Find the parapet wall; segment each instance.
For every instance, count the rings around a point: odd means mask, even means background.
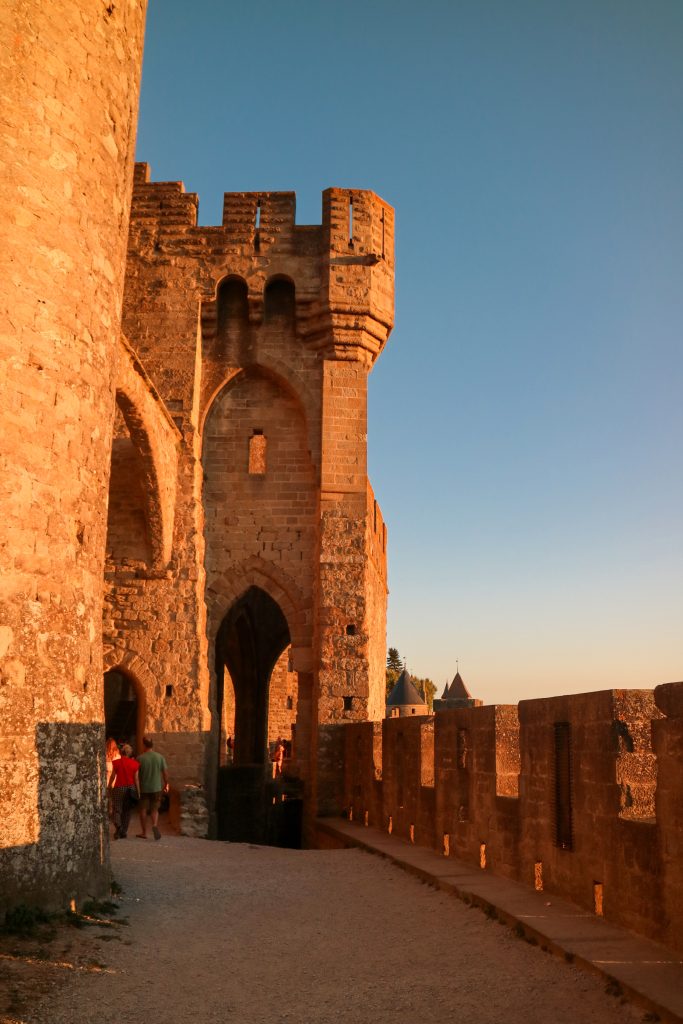
[[[435,716],[352,724],[342,727],[344,752],[344,811],[354,820],[389,830],[394,835],[570,900],[592,912],[683,951],[683,682],[645,690],[614,690],[521,702],[519,706],[489,706],[439,712]]]

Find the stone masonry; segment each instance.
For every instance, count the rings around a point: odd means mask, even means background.
[[[0,902],[26,898],[63,905],[71,896],[104,891],[109,875],[103,794],[104,742],[101,629],[107,501],[124,270],[145,9],[145,0],[54,0],[5,0],[0,7],[0,139],[1,263],[0,390],[3,398],[0,431],[0,682]]]
[[[382,700],[386,603],[386,529],[366,477],[366,378],[391,329],[393,318],[393,210],[370,192],[332,189],[324,194],[321,226],[297,226],[292,193],[227,194],[222,226],[197,227],[197,199],[177,183],[151,183],[146,165],[132,166],[145,10],[144,0],[8,0],[0,14],[5,46],[1,66],[3,299],[0,464],[4,514],[0,527],[0,708],[2,712],[0,875],[3,904],[25,899],[53,904],[104,890],[109,875],[103,751],[105,730],[138,740],[149,730],[172,766],[172,812],[183,830],[206,835],[227,723],[235,730],[235,760],[267,762],[268,742],[281,734],[294,743],[288,769],[299,778],[309,821],[329,782],[319,726],[380,716]]]
[[[253,587],[267,595],[280,610],[288,633],[270,661],[279,665],[285,650],[290,685],[274,671],[263,746],[294,723],[295,743],[290,770],[305,782],[309,808],[316,806],[317,725],[381,716],[384,681],[386,590],[386,528],[366,477],[366,378],[391,329],[393,314],[393,210],[370,192],[332,189],[323,194],[322,226],[297,226],[292,193],[226,194],[222,227],[197,227],[197,198],[177,183],[154,183],[145,164],[137,166],[132,210],[123,318],[123,333],[177,431],[177,483],[170,559],[154,563],[163,516],[154,525],[144,507],[146,486],[139,486],[141,459],[120,415],[114,445],[104,626],[106,666],[129,672],[145,705],[145,722],[172,763],[176,786],[207,784],[208,801],[227,732],[223,707],[237,701],[236,757],[240,757],[240,682],[216,662],[220,629],[238,600]]]

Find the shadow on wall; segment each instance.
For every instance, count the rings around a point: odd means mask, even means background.
[[[109,890],[110,878],[105,798],[104,727],[102,723],[83,724],[48,722],[36,725],[34,736],[4,737],[0,767],[0,910],[27,901],[46,908],[65,908],[73,898],[77,903],[89,896],[102,896]]]

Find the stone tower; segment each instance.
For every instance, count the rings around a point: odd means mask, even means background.
[[[178,183],[151,183],[147,166],[138,164],[132,211],[123,320],[123,331],[178,433],[177,491],[169,519],[170,549],[163,557],[163,514],[153,526],[135,477],[131,434],[119,416],[112,479],[105,616],[105,666],[128,677],[145,706],[144,719],[170,757],[180,788],[209,780],[209,797],[227,734],[234,737],[234,759],[243,766],[267,763],[267,741],[291,725],[295,727],[290,769],[303,782],[308,810],[313,814],[325,768],[324,725],[383,717],[386,597],[386,529],[367,479],[367,376],[393,324],[393,210],[368,191],[331,189],[324,193],[321,226],[297,226],[293,193],[226,193],[222,226],[197,226],[197,198]]]
[[[2,324],[0,338],[0,491],[3,511],[0,526],[0,901],[30,898],[52,904],[102,889],[108,877],[107,844],[104,833],[101,623],[106,515],[116,365],[146,0],[5,0],[0,7],[0,143],[2,150],[0,241]]]

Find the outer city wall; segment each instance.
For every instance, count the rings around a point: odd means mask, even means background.
[[[683,683],[670,683],[651,690],[614,690],[520,702],[519,706],[491,706],[439,712],[435,716],[347,725],[343,730],[344,809],[354,820],[392,831],[395,836],[451,855],[567,899],[613,921],[683,952]]]
[[[146,0],[5,0],[0,7],[0,143],[4,161],[0,178],[0,395],[0,708],[0,903],[26,899],[53,905],[103,890],[108,878],[108,847],[105,833],[101,624],[107,496],[121,304]]]

